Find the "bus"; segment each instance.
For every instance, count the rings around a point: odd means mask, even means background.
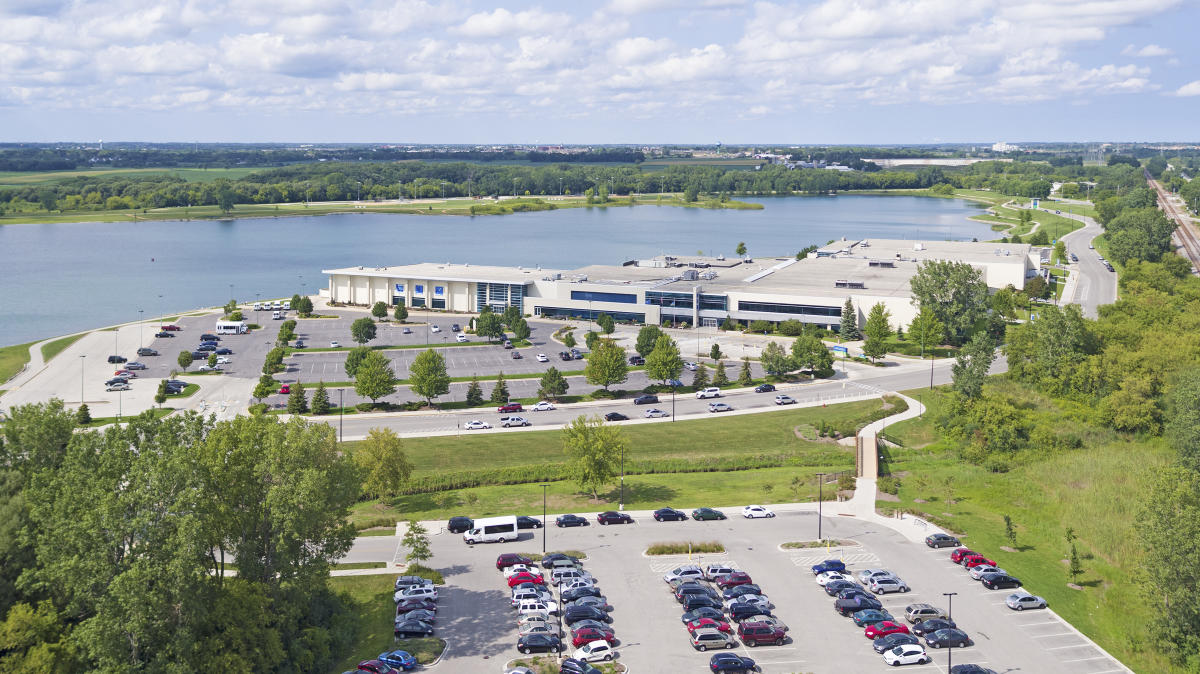
[[[474,520],[474,527],[463,534],[464,542],[469,544],[514,541],[518,539],[517,519],[515,515],[497,517]]]
[[[216,321],[214,332],[219,335],[228,335],[245,334],[248,330],[247,322],[241,321]]]

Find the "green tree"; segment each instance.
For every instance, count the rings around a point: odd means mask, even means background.
[[[393,316],[398,322],[403,323],[407,321],[408,317],[408,311],[406,306],[402,303],[396,305],[393,312]]]
[[[771,341],[763,348],[760,359],[763,368],[767,374],[775,377],[779,377],[794,369],[793,364],[781,345],[774,341]]]
[[[833,359],[829,350],[819,338],[809,335],[799,336],[793,343],[791,350],[791,357],[793,366],[798,369],[803,370],[807,369],[811,371],[812,378],[821,377],[827,377],[833,375]]]
[[[1184,466],[1169,466],[1151,471],[1149,488],[1142,498],[1134,529],[1142,555],[1139,565],[1138,583],[1147,604],[1153,612],[1151,634],[1156,635],[1155,642],[1168,653],[1175,663],[1182,665],[1200,652],[1200,598],[1190,583],[1181,583],[1176,573],[1163,574],[1155,570],[1172,569],[1192,577],[1197,568],[1196,554],[1191,543],[1200,539],[1200,472]]]
[[[252,393],[252,397],[260,401],[265,399],[274,393],[277,387],[277,383],[271,375],[267,374],[262,374]]]
[[[298,311],[300,303],[302,297],[298,294],[293,294],[289,306],[293,309]]]
[[[739,373],[738,381],[739,385],[744,387],[753,385],[753,379],[751,367],[751,362],[749,356],[743,356],[742,363]]]
[[[366,317],[362,317],[354,321],[351,325],[351,331],[352,339],[358,344],[363,345],[375,339],[377,331],[376,323],[370,318]]]
[[[1060,239],[1055,243],[1053,253],[1053,260],[1058,263],[1067,263],[1069,260],[1067,254],[1066,245],[1064,241]]]
[[[401,493],[412,474],[413,466],[403,449],[403,443],[393,430],[385,428],[373,428],[368,431],[367,437],[359,443],[353,454],[353,459],[362,476],[361,482],[363,495],[369,498],[389,500]]]
[[[683,197],[685,202],[690,203],[698,201],[699,191],[694,185],[690,185],[685,188]]]
[[[876,303],[869,312],[863,332],[866,338],[862,347],[864,355],[874,361],[887,354],[887,341],[893,332],[890,323],[890,314],[882,303]]]
[[[917,272],[910,281],[910,286],[913,302],[921,307],[929,307],[948,331],[952,343],[961,344],[970,330],[987,312],[989,298],[987,285],[983,280],[981,271],[966,263],[933,260],[918,264]]]
[[[609,315],[605,313],[600,313],[596,320],[598,326],[603,334],[608,335],[612,334],[615,330],[615,323],[613,318]]]
[[[953,390],[966,399],[971,400],[979,398],[990,367],[995,357],[995,345],[990,336],[981,330],[960,350],[952,367]]]
[[[737,322],[733,320],[731,316],[727,315],[720,325],[720,330],[725,331],[735,331],[739,329]]]
[[[698,363],[694,375],[693,374],[692,386],[694,390],[698,391],[709,386],[710,382],[707,372],[707,366],[703,363]]]
[[[640,356],[647,357],[653,351],[659,338],[663,333],[657,325],[648,324],[641,327],[638,332],[635,344],[635,350]]]
[[[385,319],[388,313],[387,308],[387,304],[381,301],[377,301],[373,306],[371,312],[375,319],[380,320]]]
[[[504,332],[501,317],[493,312],[487,311],[480,314],[477,319],[476,326],[476,334],[480,336],[487,337],[489,342],[494,338],[503,338]]]
[[[594,351],[597,344],[601,338],[600,334],[594,331],[589,331],[585,333],[585,346],[590,351]]]
[[[714,342],[710,349],[710,359],[715,360],[720,360],[722,356],[722,353],[718,344]]]
[[[410,519],[407,524],[407,528],[400,544],[408,550],[405,557],[406,562],[410,564],[422,564],[433,557],[429,539],[425,528],[414,519]]]
[[[480,407],[483,403],[483,399],[481,387],[477,377],[473,376],[471,381],[467,389],[465,399],[467,407]]]
[[[1083,567],[1075,544],[1072,542],[1070,551],[1068,571],[1074,584],[1077,581],[1078,577],[1083,574],[1085,570]]]
[[[219,209],[224,213],[228,213],[234,210],[234,205],[236,196],[233,190],[227,186],[223,186],[218,190],[217,199]]]
[[[795,319],[789,319],[779,323],[777,327],[779,334],[787,336],[798,336],[807,332],[808,330],[805,323]]]
[[[1200,471],[1200,368],[1190,368],[1179,373],[1165,399],[1165,435],[1173,448],[1178,454],[1181,464],[1195,471]]]
[[[501,405],[508,402],[509,398],[509,392],[502,371],[497,375],[489,400],[492,404]]]
[[[550,366],[541,378],[538,393],[539,397],[557,400],[566,394],[569,387],[569,383],[555,367]]]
[[[347,357],[344,363],[344,369],[348,377],[352,379],[355,377],[359,367],[365,357],[373,351],[368,347],[364,346],[352,347],[347,353]]]
[[[167,401],[167,383],[165,379],[160,381],[154,399],[155,403],[161,407]]]
[[[207,366],[210,368],[215,368],[217,364],[217,357],[215,353],[210,353],[206,361]]]
[[[301,298],[299,305],[297,309],[300,316],[305,317],[311,316],[313,312],[313,304],[311,298],[306,296]]]
[[[587,359],[585,370],[586,380],[591,384],[600,386],[607,391],[610,386],[614,384],[624,383],[628,378],[628,365],[626,361],[624,349],[609,339],[601,339],[591,351]]]
[[[562,431],[564,452],[569,458],[565,473],[583,489],[591,493],[593,499],[598,499],[598,490],[613,481],[622,457],[627,450],[627,442],[620,429],[608,425],[598,416],[591,417],[579,416]]]
[[[303,384],[298,381],[290,387],[290,391],[287,402],[287,412],[290,414],[305,414],[309,412],[309,406]]]
[[[744,257],[747,252],[747,248],[744,242],[739,242],[735,249],[735,254],[740,257]]]
[[[373,405],[378,399],[393,394],[396,390],[396,380],[389,359],[378,351],[372,351],[363,358],[357,369],[355,376],[355,391],[357,395],[371,399]]]
[[[858,328],[857,316],[857,312],[851,299],[847,298],[842,310],[839,331],[841,338],[849,341],[853,341],[862,338]]]
[[[516,322],[523,318],[520,311],[516,306],[510,305],[504,309],[502,316],[503,323],[511,329],[515,329]]]
[[[660,332],[653,347],[646,357],[646,373],[648,378],[665,383],[673,379],[678,379],[683,369],[683,363],[678,346],[672,338]]]
[[[937,345],[944,336],[945,329],[932,310],[923,306],[911,323],[908,330],[909,338],[920,345],[922,358],[924,357],[926,348],[931,348]]]
[[[427,403],[431,404],[431,399],[449,392],[450,377],[448,377],[444,358],[430,348],[418,355],[410,368],[409,383],[413,392],[426,399]]]
[[[1005,536],[1011,547],[1015,548],[1017,545],[1017,537],[1014,523],[1010,515],[1006,514],[1003,517],[1005,525]]]
[[[193,361],[193,357],[191,351],[182,351],[178,354],[177,361],[182,370],[186,371]]]
[[[522,317],[518,317],[510,326],[513,332],[514,338],[518,340],[527,340],[531,334],[531,330],[526,320]]]
[[[574,336],[574,331],[569,329],[563,336],[563,344],[568,348],[574,348],[577,344],[576,338]]]
[[[325,384],[322,380],[318,385],[313,394],[310,407],[312,415],[325,415],[329,413],[330,409],[328,394]]]
[[[712,385],[718,387],[727,386],[730,382],[726,371],[726,367],[724,361],[718,360],[715,367],[714,375],[712,381]]]
[[[80,407],[77,409],[75,417],[78,424],[83,426],[91,423],[92,419],[88,405],[85,403],[81,403]]]
[[[772,332],[774,328],[771,322],[764,320],[755,320],[750,323],[747,329],[747,332],[759,334],[768,334]]]

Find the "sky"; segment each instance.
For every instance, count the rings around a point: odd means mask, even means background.
[[[542,3],[412,0],[0,0],[0,141],[368,142],[373,143],[750,143],[797,144],[1200,140],[1200,0],[577,0]]]

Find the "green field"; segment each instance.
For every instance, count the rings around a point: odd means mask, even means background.
[[[359,576],[336,576],[329,579],[330,589],[343,594],[355,605],[357,617],[356,642],[349,655],[334,668],[330,670],[331,674],[354,669],[359,661],[374,658],[384,652],[397,649],[406,650],[414,655],[422,665],[427,665],[437,658],[445,647],[445,642],[436,638],[395,640],[392,634],[394,577],[391,573]]]
[[[7,381],[19,372],[30,360],[29,348],[37,342],[30,342],[30,343],[0,347],[0,383]]]
[[[166,176],[179,177],[189,181],[208,182],[223,178],[234,180],[241,178],[261,169],[261,167],[241,167],[237,168],[217,168],[209,169],[187,168],[176,169],[164,168],[83,170],[39,172],[0,172],[0,186],[25,186],[51,184],[82,177],[106,178],[113,177],[125,177]]]
[[[79,339],[85,335],[80,334],[62,338],[45,344],[41,348],[41,350],[44,361],[48,362],[57,355]]]

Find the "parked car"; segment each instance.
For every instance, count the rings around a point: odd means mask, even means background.
[[[653,408],[646,410],[645,415],[644,413],[645,418],[665,418],[670,416],[670,414],[663,410],[657,408]]]
[[[578,559],[572,556],[559,552],[553,552],[546,555],[542,558],[542,564],[543,568],[550,568],[557,560],[569,560],[577,563]]]
[[[630,418],[625,415],[618,412],[612,412],[605,414],[604,419],[607,421],[620,421],[627,420]]]
[[[852,618],[856,626],[863,627],[873,624],[886,621],[895,621],[889,612],[879,609],[863,609],[852,614]]]
[[[569,351],[562,351],[558,353],[560,360],[567,361],[572,361],[572,356]]]
[[[412,334],[412,330],[410,328],[406,327],[402,329],[402,334]]]
[[[758,595],[763,593],[761,589],[757,584],[751,583],[746,584],[736,585],[725,589],[722,593],[723,598],[728,601],[732,601],[744,595]]]
[[[815,576],[828,571],[846,572],[846,565],[842,560],[828,559],[811,567],[812,572]]]
[[[564,609],[563,620],[568,625],[577,623],[583,620],[592,620],[606,623],[611,622],[612,619],[606,611],[594,606],[574,606]]]
[[[713,628],[706,628],[697,630],[690,634],[690,642],[696,650],[703,651],[710,649],[719,649],[732,648],[736,646],[736,642],[730,635]]]
[[[723,512],[707,507],[702,507],[692,511],[691,515],[694,520],[702,521],[705,520],[723,520],[727,519]]]
[[[933,606],[927,603],[917,603],[906,606],[905,610],[905,618],[911,624],[915,624],[926,620],[938,618],[945,618],[945,612],[941,609]]]
[[[728,633],[732,633],[732,625],[727,621],[710,618],[700,618],[700,619],[684,623],[689,632],[694,634],[698,629],[715,629],[721,632]]]
[[[154,334],[155,338],[172,338],[175,336],[170,332],[161,331]]]
[[[474,527],[474,523],[472,519],[464,516],[455,516],[448,519],[447,530],[451,533],[462,533],[469,530]]]
[[[117,382],[109,385],[105,387],[107,392],[113,392],[126,391],[130,390],[130,386],[126,383],[122,382]]]
[[[579,360],[583,359],[583,354],[579,349],[575,348],[571,348],[570,351],[571,354],[574,359]]]
[[[560,597],[563,602],[569,602],[586,597],[602,597],[599,587],[591,586],[578,587],[570,590],[561,590]]]
[[[864,630],[864,636],[871,639],[895,633],[909,633],[909,629],[906,625],[892,621],[883,621],[868,625]]]
[[[954,621],[944,618],[932,618],[916,623],[912,626],[911,631],[915,636],[922,637],[941,629],[953,629],[957,627]]]
[[[848,589],[862,590],[861,586],[852,580],[848,579],[842,580],[834,580],[825,584],[824,588],[827,595],[832,596],[836,596],[842,591]]]
[[[850,580],[850,577],[845,575],[841,572],[833,571],[827,571],[816,576],[815,580],[818,585],[824,586],[832,582]]]
[[[1023,586],[1020,580],[1007,574],[986,574],[980,579],[985,588],[992,590],[1010,588],[1019,588]]]
[[[424,637],[432,636],[434,631],[433,626],[427,623],[417,620],[398,619],[394,624],[394,635],[399,638]]]
[[[742,514],[744,518],[752,519],[755,518],[772,518],[776,515],[769,509],[760,505],[748,505],[743,508]]]
[[[566,603],[567,608],[578,606],[589,606],[594,607],[603,611],[613,611],[613,606],[609,604],[604,596],[584,596],[572,600]]]
[[[395,597],[397,601],[402,601],[417,598],[429,600],[437,602],[438,596],[438,591],[434,585],[415,585],[395,592]]]
[[[783,645],[787,638],[786,633],[782,630],[763,622],[744,621],[739,625],[737,633],[740,640],[747,646],[757,646],[765,644],[772,644],[778,646]]]
[[[203,352],[211,352],[215,351],[218,347],[214,344],[208,343],[202,343],[197,347],[196,351]]]
[[[171,324],[161,326],[161,330],[174,332],[175,331],[180,331],[183,329],[177,325]]]
[[[536,518],[528,516],[517,516],[517,521],[518,529],[540,529],[543,525],[542,521]]]
[[[975,554],[975,552],[965,547],[960,547],[952,551],[950,558],[951,562],[959,564],[964,557]]]
[[[468,342],[468,338],[464,333],[460,333],[455,336],[456,342],[460,343],[464,343]]]
[[[233,355],[233,350],[229,348],[225,347],[220,347],[215,350],[214,353],[220,356],[225,355]]]
[[[573,647],[580,647],[588,643],[596,641],[604,641],[611,642],[615,640],[615,634],[611,631],[604,631],[594,627],[586,626],[575,630],[572,634],[572,638],[571,642]]]
[[[683,363],[684,368],[690,371],[695,371],[698,369],[698,365],[695,362],[687,361]]]
[[[696,393],[696,399],[703,399],[720,397],[721,395],[720,389],[716,387],[708,387]]]
[[[892,576],[892,572],[882,569],[864,569],[855,574],[855,578],[864,586],[869,586],[872,580],[877,577]]]
[[[1030,609],[1047,608],[1047,603],[1044,598],[1026,593],[1015,593],[1008,596],[1005,603],[1012,610],[1020,611]]]
[[[561,527],[587,526],[589,520],[574,514],[565,514],[557,517],[556,520],[556,526]]]
[[[411,612],[422,611],[436,612],[436,604],[430,600],[418,598],[410,598],[396,603],[395,612],[398,617]]]
[[[686,514],[678,510],[669,507],[665,507],[654,511],[653,516],[655,520],[660,522],[667,521],[687,521],[688,517]]]
[[[929,647],[934,648],[950,647],[963,648],[973,645],[974,643],[965,632],[958,629],[950,628],[946,628],[930,633],[925,636],[926,643]]]
[[[922,646],[915,644],[906,644],[897,646],[883,654],[883,658],[885,663],[892,666],[912,664],[924,664],[932,661]]]
[[[724,563],[714,563],[704,567],[704,579],[711,582],[718,581],[723,577],[736,571],[734,567]]]
[[[548,358],[544,353],[540,353],[536,355],[536,360],[543,363],[548,362]]]
[[[708,411],[711,413],[717,413],[731,411],[734,409],[728,404],[720,402],[715,403],[710,403],[708,406]]]
[[[610,661],[615,657],[616,653],[615,649],[608,641],[602,640],[597,640],[584,645],[576,650],[572,655],[573,658],[586,662],[599,661]]]
[[[491,425],[485,421],[479,420],[472,420],[464,423],[464,429],[469,430],[475,430],[490,429]]]
[[[720,609],[706,607],[702,607],[696,609],[684,612],[681,617],[681,621],[685,624],[704,618],[710,618],[717,621],[722,621],[726,619],[724,612]]]
[[[1006,571],[993,565],[982,564],[969,568],[968,575],[975,580],[981,580],[984,575],[995,573],[1004,574]]]
[[[432,581],[421,576],[409,575],[401,575],[396,578],[394,582],[394,590],[400,590],[415,586],[432,585]]]
[[[586,662],[571,657],[567,657],[560,665],[560,674],[601,674],[600,670],[593,667]]]
[[[547,401],[540,401],[532,406],[530,410],[534,412],[545,411],[550,411],[556,409],[554,405]]]
[[[733,571],[733,572],[717,577],[716,584],[723,590],[741,585],[753,584],[751,576],[747,573],[743,571]]]
[[[358,663],[355,670],[362,672],[369,672],[372,674],[393,674],[396,670],[391,666],[378,660],[366,660]]]
[[[797,402],[795,399],[785,394],[780,394],[775,397],[774,402],[777,405],[781,405],[796,404]]]
[[[983,667],[980,665],[967,663],[969,664],[965,664],[955,665],[950,668],[950,674],[998,674],[995,670]]]
[[[633,518],[626,513],[613,511],[605,511],[597,515],[597,522],[602,525],[617,524],[626,524],[633,523]]]
[[[377,659],[381,662],[391,667],[406,671],[416,668],[418,663],[415,657],[408,652],[403,650],[396,650],[380,654]]]
[[[770,615],[770,613],[757,604],[735,601],[729,605],[728,610],[729,619],[735,622],[749,621],[762,615]]]
[[[500,425],[505,428],[512,427],[524,427],[531,426],[531,422],[523,417],[513,415],[515,416],[505,416],[500,418]]]
[[[436,325],[432,325],[429,330],[433,333],[439,333],[442,331],[441,330],[440,326]]]
[[[137,350],[137,356],[157,356],[160,354],[155,350],[148,347],[142,347]]]
[[[649,394],[644,394],[634,398],[633,403],[636,405],[651,404],[655,404],[659,402],[659,398],[655,395]]]
[[[960,546],[961,544],[958,538],[944,533],[935,533],[925,537],[925,544],[931,548],[956,547]]]
[[[507,578],[507,583],[510,588],[514,587],[523,583],[544,584],[545,580],[541,574],[537,574],[526,571],[517,573]]]
[[[519,403],[506,403],[497,408],[498,413],[524,412],[523,406]]]
[[[562,650],[563,646],[562,640],[556,636],[548,634],[535,633],[533,634],[527,634],[519,637],[517,644],[518,651],[527,654],[535,652],[548,652],[557,653]]]
[[[715,653],[710,659],[709,664],[710,671],[715,673],[732,672],[756,672],[761,670],[753,659],[728,652]]]
[[[453,323],[451,327],[451,331],[457,333],[462,331],[461,325],[457,323]]]
[[[883,636],[874,639],[872,645],[876,653],[882,653],[901,645],[915,644],[919,645],[921,643],[919,638],[907,632],[897,632]]]
[[[755,387],[754,391],[757,393],[762,393],[773,392],[777,389],[773,384],[765,383]]]
[[[985,565],[990,566],[995,566],[995,561],[987,558],[982,555],[977,554],[962,557],[961,565],[966,568],[971,568],[975,566]]]
[[[909,586],[900,579],[893,576],[880,576],[872,579],[868,589],[873,593],[878,595],[882,594],[902,592],[910,592]]]
[[[127,358],[117,355],[110,355],[106,361],[111,364],[122,363],[126,362]]]
[[[629,358],[629,364],[636,366],[640,366],[645,365],[645,359],[638,355],[634,355]]]
[[[699,566],[693,565],[685,565],[673,569],[663,576],[663,580],[668,583],[675,579],[694,580],[704,580],[704,572]]]

